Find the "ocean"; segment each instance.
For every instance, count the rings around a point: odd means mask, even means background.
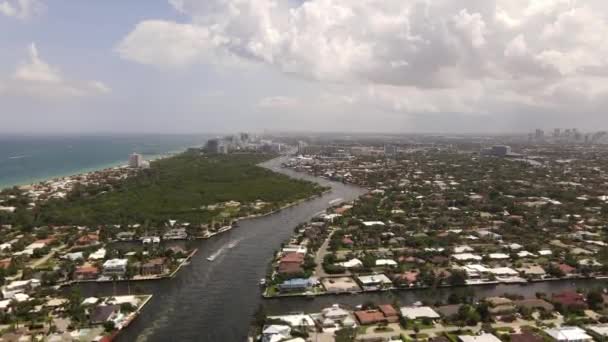
[[[16,185],[28,184],[52,178],[70,175],[126,164],[131,153],[136,152],[142,154],[146,158],[151,158],[170,153],[180,152],[190,147],[203,145],[210,136],[206,135],[147,135],[98,135],[78,136],[74,135],[58,136],[14,136],[0,135],[0,189]]]

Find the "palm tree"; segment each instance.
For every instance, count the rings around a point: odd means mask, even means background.
[[[115,298],[116,294],[116,282],[119,278],[120,277],[116,274],[112,274],[111,277],[111,279],[113,283],[113,295]]]
[[[135,268],[131,265],[128,265],[123,278],[127,280],[128,292],[129,296],[131,294],[130,281],[133,277],[134,278],[136,272]]]

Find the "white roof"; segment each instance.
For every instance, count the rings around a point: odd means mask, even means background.
[[[466,272],[467,271],[484,272],[490,272],[490,269],[480,264],[469,264],[471,265],[467,265],[463,266],[463,270],[464,268]]]
[[[128,263],[128,260],[126,259],[111,259],[104,262],[103,266],[104,268],[111,267],[126,267]]]
[[[475,250],[469,246],[465,245],[461,246],[458,246],[454,247],[454,253],[460,253],[471,252]]]
[[[277,334],[278,335],[282,335],[286,337],[290,335],[291,329],[289,326],[283,325],[269,325],[271,326],[266,326],[263,331],[264,336],[265,335],[273,335]]]
[[[85,299],[84,299],[82,303],[82,305],[92,305],[96,304],[99,300],[98,298],[94,297],[89,297]]]
[[[400,308],[401,314],[404,317],[409,319],[426,318],[438,318],[441,316],[431,308],[426,306],[420,307],[413,306],[411,307],[404,307]]]
[[[527,257],[536,257],[536,255],[527,251],[524,250],[517,253],[518,257],[524,258]]]
[[[105,258],[106,254],[106,250],[104,248],[100,248],[100,249],[89,255],[89,259],[94,260],[99,260]]]
[[[307,326],[315,326],[314,321],[310,315],[300,314],[292,314],[294,315],[271,316],[267,317],[270,319],[283,321],[287,323],[292,327]]]
[[[354,268],[358,267],[363,266],[363,262],[356,258],[355,258],[348,261],[340,263],[338,263],[338,265],[346,268]]]
[[[575,341],[588,340],[592,340],[592,337],[585,333],[585,331],[578,327],[572,326],[564,326],[560,328],[546,329],[545,332],[553,338],[558,341]]]
[[[11,299],[7,299],[0,301],[0,309],[4,310],[5,309],[6,309],[11,302]]]
[[[552,253],[552,251],[550,250],[540,250],[539,249],[538,254],[542,256],[551,255]]]
[[[458,338],[463,342],[498,342],[502,341],[492,334],[483,333],[485,334],[477,335],[459,335]]]
[[[380,221],[364,221],[363,224],[368,227],[371,226],[379,225],[381,226],[385,226],[384,222]]]
[[[376,260],[376,266],[397,266],[397,262],[391,259],[380,259]]]
[[[599,335],[606,337],[608,337],[608,324],[600,324],[598,325],[593,325],[587,326],[588,329],[594,332]]]
[[[22,293],[18,293],[13,296],[13,298],[18,302],[22,302],[27,301],[30,297],[29,295]]]
[[[323,316],[327,318],[339,318],[344,317],[349,315],[349,312],[339,307],[340,306],[336,304],[332,306],[333,307],[323,309],[322,312]]]
[[[457,260],[463,261],[468,260],[481,260],[482,258],[483,257],[474,254],[468,253],[460,253],[458,254],[453,254],[452,257]]]
[[[363,276],[359,276],[358,278],[360,282],[364,285],[368,284],[383,283],[388,284],[392,284],[391,280],[385,275],[383,274],[377,274],[375,275]]]
[[[509,255],[502,253],[491,253],[490,255],[489,253],[489,258],[492,259],[508,259],[509,257]]]
[[[517,271],[507,267],[499,267],[490,269],[491,274],[500,275],[518,275],[518,273]]]

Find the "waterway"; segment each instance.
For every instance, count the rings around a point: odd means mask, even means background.
[[[404,305],[420,301],[436,302],[445,301],[452,291],[463,291],[464,288],[444,288],[436,290],[413,290],[353,295],[323,296],[312,299],[303,298],[263,299],[257,282],[264,277],[274,254],[285,240],[289,239],[297,225],[310,219],[316,214],[330,206],[329,202],[339,198],[350,201],[364,193],[365,189],[312,177],[281,168],[282,159],[276,159],[263,164],[267,168],[298,178],[316,181],[332,188],[331,192],[317,198],[268,216],[240,222],[240,227],[208,240],[189,242],[189,246],[200,249],[189,265],[182,269],[174,279],[131,283],[133,292],[154,294],[153,298],[134,322],[119,335],[118,341],[245,341],[253,314],[261,303],[271,315],[295,312],[316,312],[335,303],[352,307],[370,301],[380,304],[398,302]],[[472,287],[476,297],[483,297],[514,293],[533,298],[536,292],[552,293],[567,289],[599,287],[606,287],[606,281],[586,280],[573,281],[569,280],[523,285],[493,285]],[[92,296],[112,295],[113,287],[110,283],[87,283],[78,285],[83,295]],[[127,294],[127,285],[121,282],[117,287],[118,294]],[[206,261],[210,255],[217,255],[213,262]],[[236,243],[235,247],[229,249],[229,244]]]
[[[119,335],[118,341],[245,341],[250,320],[263,299],[258,285],[259,279],[264,277],[274,254],[285,240],[289,239],[298,224],[309,220],[316,214],[328,207],[330,201],[341,198],[349,202],[364,193],[364,189],[312,177],[281,168],[282,159],[278,158],[262,165],[268,168],[298,178],[312,180],[331,186],[332,191],[322,196],[268,216],[239,222],[239,227],[211,239],[198,241],[191,246],[200,249],[189,265],[183,268],[175,278],[158,281],[132,282],[131,289],[137,293],[149,293],[155,295],[135,321]],[[77,285],[85,296],[113,295],[113,284],[85,283]],[[127,294],[127,283],[118,283],[117,294]],[[213,262],[206,261],[208,256],[218,254]],[[228,248],[236,240],[236,246]]]

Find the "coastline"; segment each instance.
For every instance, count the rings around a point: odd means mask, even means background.
[[[0,183],[0,191],[15,187],[29,186],[46,182],[57,180],[68,177],[72,177],[84,175],[99,171],[115,168],[127,167],[127,160],[125,159],[115,161],[106,163],[58,174],[50,175],[42,177],[36,177],[16,183],[5,183],[7,184]],[[143,155],[144,158],[149,161],[155,161],[171,157],[184,152],[191,147],[185,147],[178,150],[171,151],[161,154],[147,155]]]

